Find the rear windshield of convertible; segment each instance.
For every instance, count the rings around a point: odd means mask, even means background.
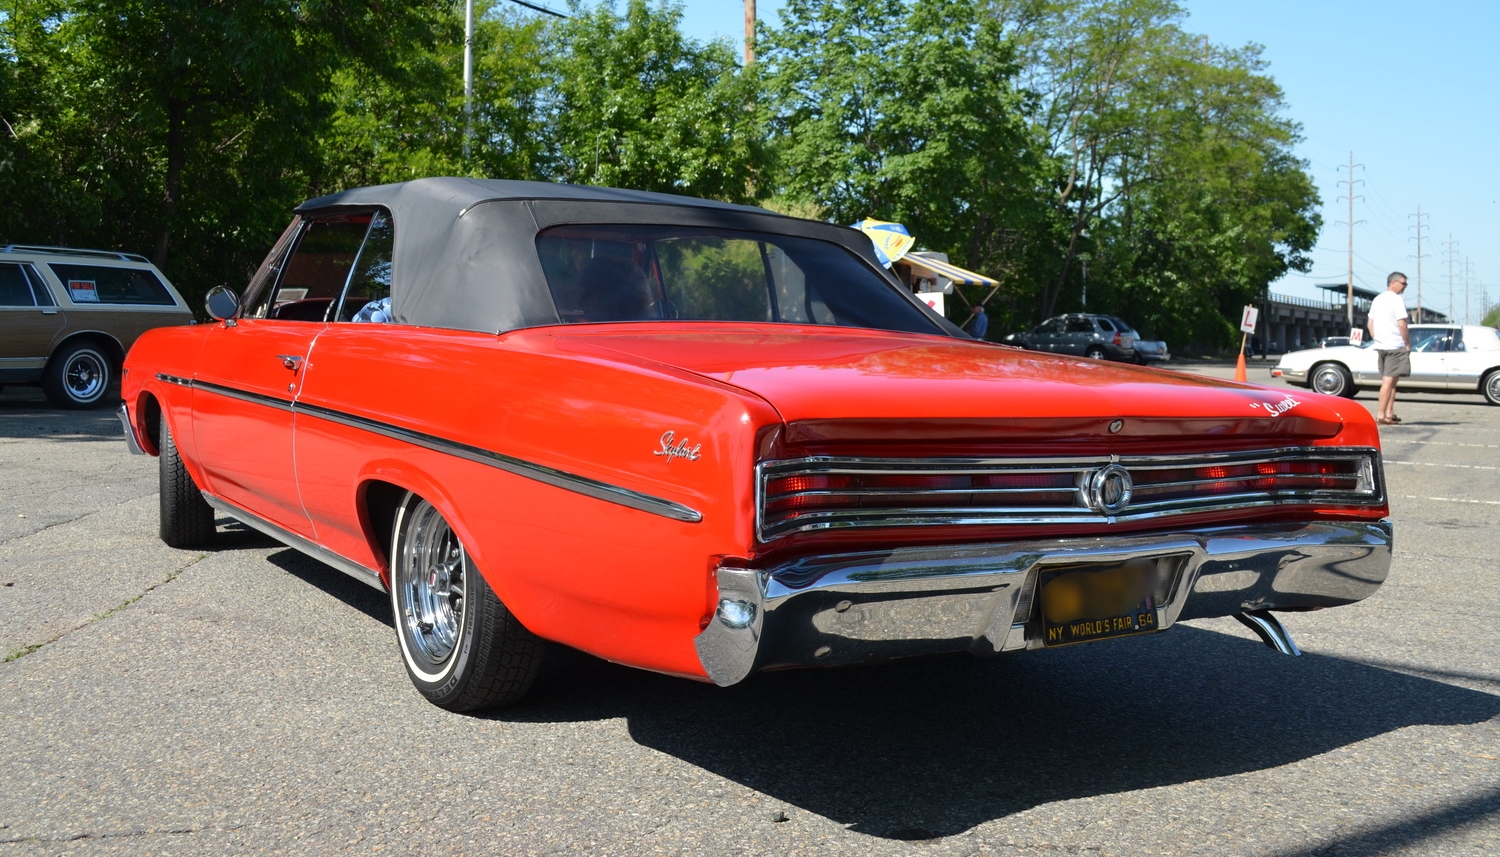
[[[550,228],[537,236],[537,247],[547,284],[563,323],[651,320],[699,320],[833,325],[938,334],[940,328],[846,248],[825,241],[775,234],[661,225],[573,225]]]

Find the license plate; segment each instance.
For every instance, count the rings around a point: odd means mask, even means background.
[[[1157,587],[1157,563],[1153,560],[1136,560],[1118,566],[1078,567],[1044,572],[1041,577],[1041,622],[1044,645],[1056,646],[1151,632],[1159,629],[1159,615],[1154,595]]]

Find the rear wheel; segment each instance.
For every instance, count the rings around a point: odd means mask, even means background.
[[[1495,405],[1500,405],[1500,369],[1490,370],[1481,383],[1481,391],[1488,403]]]
[[[179,548],[203,547],[213,542],[215,536],[214,513],[186,469],[172,435],[165,414],[161,416],[158,442],[160,538],[170,547]]]
[[[410,493],[397,512],[391,555],[391,592],[395,626],[406,671],[419,692],[432,703],[454,712],[496,707],[516,702],[529,690],[539,671],[544,644],[512,615],[468,559],[465,548],[439,511],[424,499]]]
[[[1101,346],[1092,346],[1086,351],[1085,356],[1088,358],[1096,360],[1104,360],[1106,357],[1106,352]]]
[[[1323,363],[1315,366],[1311,374],[1311,388],[1317,392],[1327,395],[1354,398],[1357,392],[1354,386],[1352,377],[1345,367],[1337,363]]]
[[[43,379],[44,394],[57,408],[82,409],[96,406],[101,402],[112,379],[112,363],[102,349],[92,342],[75,342],[60,349],[48,362]]]

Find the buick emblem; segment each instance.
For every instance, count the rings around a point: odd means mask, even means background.
[[[1089,507],[1097,512],[1111,516],[1119,514],[1130,504],[1133,488],[1133,480],[1128,470],[1119,464],[1111,464],[1096,471],[1089,477],[1085,491]]]

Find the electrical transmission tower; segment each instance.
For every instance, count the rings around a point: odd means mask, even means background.
[[[1454,281],[1453,265],[1457,257],[1457,249],[1458,242],[1454,241],[1450,232],[1448,241],[1444,242],[1446,259],[1448,268],[1448,284],[1449,288],[1448,311],[1448,322],[1452,323],[1455,316],[1454,310],[1455,306],[1453,289]]]
[[[1470,324],[1470,283],[1472,278],[1473,268],[1473,263],[1470,257],[1466,255],[1465,260],[1464,289],[1465,299],[1464,325]]]
[[[1347,167],[1349,174],[1349,180],[1339,180],[1338,184],[1347,184],[1349,188],[1349,197],[1338,197],[1349,201],[1349,219],[1346,223],[1349,227],[1348,260],[1346,303],[1349,328],[1354,328],[1354,274],[1353,270],[1354,246],[1354,226],[1365,221],[1354,221],[1354,200],[1364,197],[1354,195],[1354,186],[1358,183],[1364,183],[1363,180],[1353,180],[1353,174],[1356,166],[1364,167],[1354,163],[1352,149],[1350,155],[1350,161]]]
[[[1422,243],[1424,235],[1424,230],[1428,224],[1424,224],[1423,217],[1430,218],[1430,214],[1424,216],[1418,203],[1416,215],[1407,215],[1415,218],[1415,225],[1408,227],[1415,231],[1417,270],[1417,320],[1420,324],[1424,319],[1422,308],[1422,260],[1425,256],[1422,252]]]

